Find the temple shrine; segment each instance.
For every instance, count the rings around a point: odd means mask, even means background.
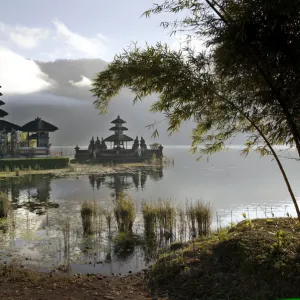
[[[57,127],[45,121],[38,117],[34,120],[27,123],[23,126],[20,126],[5,120],[3,118],[9,115],[7,112],[0,108],[0,157],[30,157],[38,155],[49,155],[50,153],[49,132],[53,132],[59,129]],[[27,137],[25,142],[20,140],[20,136],[17,132],[22,132],[27,133]],[[0,100],[0,106],[6,105],[4,101]],[[35,141],[34,146],[32,145],[31,141]],[[0,97],[2,94],[0,91]]]
[[[139,138],[137,137],[134,139],[123,133],[128,130],[124,125],[126,122],[118,116],[116,119],[111,122],[114,126],[109,129],[115,133],[104,139],[102,137],[101,140],[97,137],[95,141],[93,136],[87,150],[82,150],[76,145],[75,152],[76,150],[75,159],[78,161],[82,161],[93,160],[99,162],[135,162],[147,160],[152,159],[154,155],[159,159],[163,157],[163,148],[160,144],[156,149],[148,149],[145,141],[143,137]],[[128,142],[133,142],[131,148],[128,148]],[[110,143],[110,148],[107,147],[106,143]]]

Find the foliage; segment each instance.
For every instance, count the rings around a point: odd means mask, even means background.
[[[283,251],[284,246],[286,246],[287,242],[287,237],[285,231],[281,229],[282,230],[277,231],[276,234],[276,240],[271,246],[271,250],[275,252],[273,253],[282,253]]]
[[[12,159],[0,159],[0,171],[4,171],[7,172],[11,170],[16,170],[17,168],[21,170],[36,169],[34,170],[45,169],[56,169],[65,168],[69,166],[69,158],[65,157],[52,157],[50,158],[26,158],[18,159],[20,158]]]
[[[140,239],[140,237],[135,235],[130,232],[124,233],[126,232],[119,232],[115,239],[114,240],[114,253],[116,257],[120,260],[125,260],[129,258],[134,252],[135,246],[139,245],[142,243],[142,239]]]
[[[252,227],[252,222],[250,218],[247,218],[247,217],[246,213],[243,213],[242,215],[245,221],[246,227]]]
[[[162,145],[158,143],[154,143],[150,145],[150,149],[154,150],[158,150],[160,148],[158,147]]]
[[[28,143],[27,134],[26,132],[19,132],[19,136],[20,146],[23,147],[27,147]],[[37,145],[37,141],[35,140],[30,140],[29,143],[29,147],[36,147]]]

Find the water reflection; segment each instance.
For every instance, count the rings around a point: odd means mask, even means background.
[[[16,257],[23,259],[24,265],[35,265],[51,269],[55,267],[65,272],[78,273],[120,273],[124,274],[130,271],[135,272],[145,268],[152,261],[153,253],[150,248],[156,249],[156,242],[151,247],[149,242],[144,242],[141,230],[141,218],[137,218],[132,236],[125,236],[119,233],[116,225],[112,223],[108,229],[107,215],[104,213],[93,219],[95,231],[90,235],[84,235],[82,226],[80,209],[82,201],[85,200],[84,193],[90,196],[90,191],[108,193],[113,201],[119,194],[130,190],[143,191],[148,182],[161,180],[163,176],[162,166],[147,170],[141,169],[136,172],[116,174],[82,176],[78,179],[66,178],[59,178],[47,175],[29,175],[20,177],[0,179],[0,191],[8,195],[13,209],[5,222],[1,223],[0,242],[0,255],[7,261]],[[77,186],[80,190],[80,198],[75,201],[72,192]],[[106,204],[110,206],[112,202],[107,200],[101,207]],[[88,180],[88,186],[83,184]]]
[[[157,181],[162,180],[163,176],[163,166],[159,166],[148,170],[138,170],[132,173],[116,173],[109,175],[98,175],[92,174],[88,176],[90,185],[93,190],[100,190],[101,187],[106,187],[112,190],[111,195],[112,197],[116,197],[121,193],[134,187],[135,187],[136,191],[141,190],[145,188],[148,177],[153,181]]]

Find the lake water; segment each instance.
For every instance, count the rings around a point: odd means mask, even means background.
[[[0,237],[2,262],[17,258],[25,265],[36,265],[45,270],[68,264],[72,273],[121,273],[134,272],[145,268],[150,260],[145,247],[126,248],[124,253],[114,253],[112,240],[108,238],[107,229],[101,227],[95,235],[87,237],[82,234],[82,226],[80,216],[80,208],[83,200],[94,201],[102,208],[110,208],[117,193],[124,191],[132,196],[139,210],[142,201],[153,202],[159,198],[170,199],[177,205],[185,206],[186,201],[195,201],[199,199],[212,205],[213,211],[213,228],[228,226],[230,222],[242,221],[242,213],[246,212],[250,218],[269,216],[282,217],[287,214],[296,215],[283,179],[275,161],[268,157],[260,158],[256,153],[252,153],[246,158],[242,157],[237,149],[222,152],[210,157],[196,162],[196,156],[190,155],[188,147],[166,147],[164,151],[165,155],[174,159],[174,165],[150,170],[139,170],[133,173],[104,175],[102,176],[94,175],[65,178],[32,175],[22,178],[0,180],[0,190],[8,194],[15,208],[6,224],[2,224],[2,233]],[[291,151],[281,153],[284,166],[296,195],[300,197],[300,185],[299,162],[289,158],[295,154]],[[138,213],[134,230],[138,233],[142,227],[141,217]],[[68,153],[73,150],[65,147],[61,152]]]

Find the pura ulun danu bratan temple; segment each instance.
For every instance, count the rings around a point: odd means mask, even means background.
[[[102,137],[100,141],[97,136],[96,142],[92,136],[89,146],[87,150],[81,150],[77,145],[75,149],[76,153],[74,158],[79,161],[92,160],[100,162],[106,162],[110,161],[117,162],[135,162],[147,160],[152,159],[154,155],[159,159],[163,157],[163,147],[160,145],[153,149],[148,149],[145,141],[143,137],[139,138],[137,137],[134,139],[123,133],[129,129],[123,125],[127,122],[122,120],[119,115],[116,119],[111,122],[114,125],[109,130],[115,133],[104,139]],[[133,142],[132,146],[128,148],[128,142]],[[108,148],[107,143],[109,144],[110,148]]]

